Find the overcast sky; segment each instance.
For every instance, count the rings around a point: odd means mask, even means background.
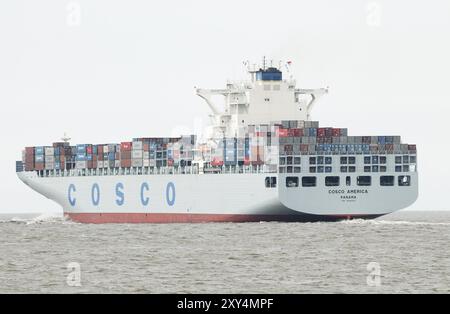
[[[222,88],[228,79],[245,79],[242,61],[260,62],[264,54],[269,59],[292,60],[292,72],[301,88],[330,86],[330,93],[315,106],[312,118],[320,121],[323,126],[349,127],[349,135],[401,135],[405,142],[418,144],[419,178],[419,199],[410,209],[448,209],[450,169],[447,159],[450,154],[448,117],[450,102],[449,90],[450,62],[450,1],[440,1],[322,1],[197,1],[29,0],[5,0],[0,2],[0,131],[1,141],[0,168],[1,212],[60,211],[60,207],[27,187],[15,176],[15,160],[20,160],[23,146],[47,145],[59,139],[65,131],[72,137],[72,143],[95,143],[116,142],[142,136],[163,136],[191,130],[196,121],[207,120],[208,106],[194,94],[194,86],[206,88]]]

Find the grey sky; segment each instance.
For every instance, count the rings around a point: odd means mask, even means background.
[[[141,136],[167,135],[192,128],[195,119],[207,119],[208,107],[194,93],[194,86],[208,88],[223,87],[227,79],[245,79],[242,61],[259,62],[264,54],[270,59],[292,60],[293,76],[301,87],[330,87],[330,93],[321,99],[313,111],[313,118],[325,126],[348,127],[350,135],[401,135],[405,142],[418,144],[420,183],[419,199],[410,209],[449,209],[446,201],[450,171],[445,159],[450,152],[447,142],[450,127],[447,121],[450,102],[448,87],[450,71],[450,1],[166,1],[113,1],[11,0],[0,2],[0,127],[1,141],[0,168],[1,212],[19,212],[60,210],[58,206],[28,188],[15,176],[14,161],[20,159],[23,146],[45,145],[58,140],[66,130],[72,138],[72,143],[96,143],[115,142]]]

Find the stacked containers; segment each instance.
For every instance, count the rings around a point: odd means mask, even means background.
[[[132,152],[131,154],[132,148],[132,142],[121,142],[120,147],[120,166],[123,168],[130,168],[132,164],[132,157],[131,159]]]
[[[44,154],[45,168],[46,170],[50,170],[54,169],[55,161],[55,157],[54,155],[55,151],[53,147],[48,147],[48,146],[44,148]]]
[[[132,142],[131,161],[131,166],[134,167],[143,167],[143,142],[139,140],[136,140]]]
[[[237,138],[225,138],[224,141],[224,161],[226,166],[235,165],[237,164]]]
[[[35,151],[34,147],[27,147],[25,148],[24,163],[25,167],[25,171],[30,171],[34,170],[35,166]]]
[[[78,169],[83,169],[87,168],[87,144],[78,144],[76,147],[76,164],[75,168]]]

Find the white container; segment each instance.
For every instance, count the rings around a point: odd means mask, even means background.
[[[98,161],[97,164],[98,169],[99,168],[103,168],[104,166],[104,161]]]
[[[109,149],[108,145],[104,145],[103,148],[103,152],[105,153],[109,153]]]
[[[149,159],[149,152],[148,151],[144,151],[143,154],[144,161],[145,159]]]
[[[143,160],[141,159],[132,159],[132,167],[142,167],[143,165]]]
[[[82,169],[86,168],[86,161],[76,161],[76,169]]]
[[[150,165],[150,163],[148,159],[144,159],[143,162],[143,166],[145,167],[149,167]]]
[[[45,147],[45,155],[54,155],[54,148],[52,147]]]
[[[55,159],[56,158],[52,155],[46,155],[45,158],[45,162],[48,163],[54,163]]]
[[[141,141],[136,141],[132,142],[132,149],[135,150],[142,150],[143,148],[143,142]]]
[[[155,167],[156,165],[156,160],[154,159],[150,159],[149,162],[149,166],[151,167]]]
[[[45,165],[45,169],[49,170],[54,169],[54,162],[46,162]]]
[[[120,160],[115,160],[115,168],[119,168],[120,166]]]
[[[141,150],[133,150],[132,153],[132,159],[142,159],[143,157],[143,151]]]

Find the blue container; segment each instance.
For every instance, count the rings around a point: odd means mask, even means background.
[[[363,144],[363,147],[362,148],[364,152],[369,152],[370,150],[370,145],[368,144]]]
[[[96,155],[98,154],[98,147],[99,146],[95,145],[93,147],[93,154]]]
[[[77,153],[86,153],[86,150],[87,144],[79,144],[75,147],[77,147]]]
[[[35,155],[35,161],[38,162],[44,162],[44,155]]]
[[[54,169],[59,170],[60,168],[60,163],[58,162],[54,164]]]
[[[35,155],[44,155],[44,147],[35,147]]]
[[[86,160],[91,161],[93,160],[93,155],[89,154],[89,156],[88,154]]]
[[[309,131],[307,132],[308,136],[313,137],[317,136],[317,129],[315,128],[308,128],[307,130]]]
[[[59,156],[61,152],[61,148],[59,147],[55,147],[54,150],[54,156]]]
[[[109,152],[108,156],[107,157],[108,160],[113,161],[115,160],[115,153],[113,152]]]
[[[86,155],[82,153],[78,153],[76,157],[76,161],[85,161],[86,159]]]
[[[378,144],[384,145],[385,143],[386,145],[386,137],[384,136],[379,136],[378,139]]]

